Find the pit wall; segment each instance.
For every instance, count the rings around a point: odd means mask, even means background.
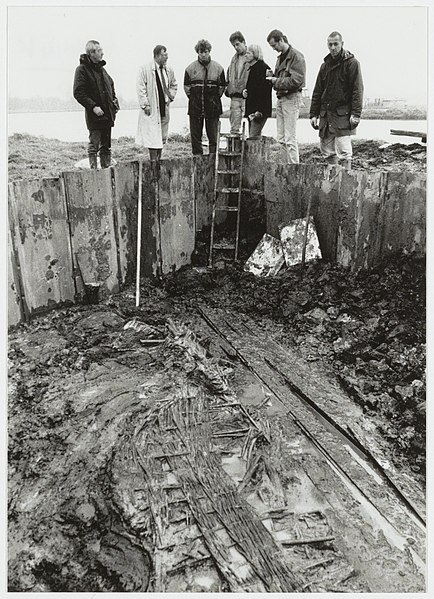
[[[137,213],[139,178],[139,162],[132,162],[101,170],[65,172],[60,177],[35,181],[18,181],[9,184],[8,277],[9,325],[13,326],[39,312],[80,301],[87,285],[97,285],[102,299],[135,281],[137,241]],[[262,218],[263,230],[277,237],[279,227],[293,219],[306,216],[309,196],[323,256],[327,260],[356,268],[372,266],[387,255],[398,250],[425,252],[426,235],[425,218],[426,175],[405,172],[369,173],[358,171],[346,172],[339,167],[330,170],[318,165],[286,165],[271,159],[269,139],[247,141],[243,175],[243,207],[240,219],[246,229]],[[141,275],[158,276],[190,264],[197,234],[210,229],[214,184],[214,164],[211,156],[163,160],[158,174],[149,162],[143,162]]]

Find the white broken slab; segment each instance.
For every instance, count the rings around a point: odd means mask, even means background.
[[[277,274],[285,262],[281,241],[266,233],[262,238],[244,266],[244,270],[258,276],[273,276]]]
[[[281,228],[280,235],[284,258],[287,267],[297,264],[301,262],[302,256],[304,236],[306,227],[306,218],[293,220],[287,225]],[[305,260],[307,262],[321,257],[321,253],[318,239],[314,223],[310,220],[307,233]]]
[[[85,158],[81,160],[74,164],[74,167],[81,170],[90,169],[89,158]],[[100,160],[99,156],[97,156],[97,168],[100,169],[101,167]],[[112,159],[111,161],[111,165],[109,166],[114,166],[118,163],[116,161]]]

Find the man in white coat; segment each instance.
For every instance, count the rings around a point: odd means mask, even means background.
[[[177,85],[173,69],[167,65],[168,56],[167,47],[158,44],[153,51],[154,60],[140,68],[137,79],[137,92],[140,109],[136,139],[136,143],[148,148],[151,161],[160,161],[162,149],[167,140],[169,123],[169,105],[174,100],[177,90]]]

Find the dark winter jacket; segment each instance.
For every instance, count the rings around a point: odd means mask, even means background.
[[[113,81],[104,68],[106,62],[102,60],[98,63],[93,63],[85,53],[80,56],[80,65],[76,68],[73,89],[74,98],[85,108],[86,125],[89,130],[96,130],[114,126],[115,116],[119,108],[118,100],[117,100]],[[105,114],[99,118],[93,111],[94,106],[99,106]]]
[[[224,69],[220,64],[212,60],[206,66],[197,60],[186,68],[184,76],[184,89],[186,94],[189,99],[188,110],[188,114],[192,116],[203,116],[206,118],[214,118],[219,116],[222,112],[222,108],[221,97],[224,92],[226,85]]]
[[[349,119],[351,115],[361,118],[363,103],[363,83],[360,65],[351,52],[343,50],[339,59],[334,60],[330,54],[325,57],[318,74],[311,101],[310,112],[310,118],[320,116],[320,137],[324,137],[328,130],[332,135],[341,136],[353,134],[355,129],[351,129]]]
[[[259,60],[248,69],[248,76],[246,88],[247,90],[247,95],[245,109],[245,115],[246,117],[255,112],[261,112],[264,117],[271,117],[272,107],[271,93],[272,89],[271,82],[266,80],[266,70],[270,68],[263,60]]]
[[[303,54],[291,46],[289,46],[289,49],[285,57],[281,63],[279,55],[276,64],[274,76],[278,78],[273,86],[277,93],[277,97],[280,98],[296,92],[301,91],[305,84],[306,66]]]

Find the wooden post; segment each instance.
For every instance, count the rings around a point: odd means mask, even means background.
[[[142,217],[142,193],[143,165],[142,161],[139,161],[139,173],[138,196],[138,203],[137,226],[137,251],[136,282],[136,307],[140,306],[139,305],[140,299],[140,272],[141,250]]]

